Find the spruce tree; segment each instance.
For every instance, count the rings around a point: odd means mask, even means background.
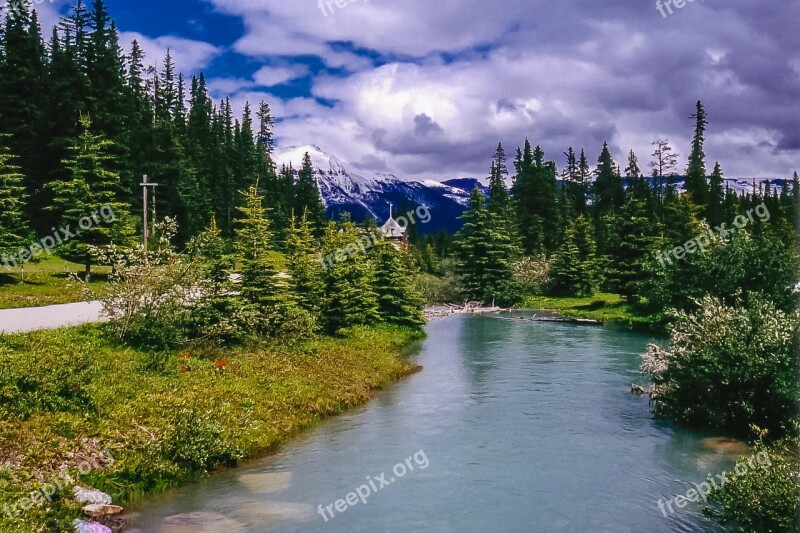
[[[701,206],[705,206],[708,200],[708,185],[706,179],[706,170],[705,159],[706,155],[704,150],[705,136],[705,132],[708,121],[707,114],[702,103],[699,99],[696,105],[696,112],[689,117],[695,120],[695,128],[692,140],[692,146],[687,168],[685,182],[686,190],[696,205]]]
[[[316,235],[320,235],[326,224],[325,209],[318,186],[312,162],[309,154],[305,152],[301,169],[299,172],[298,179],[295,185],[295,190],[293,208],[296,214],[306,213],[305,214]]]
[[[23,267],[21,262],[16,255],[26,246],[32,243],[33,235],[29,227],[24,214],[26,195],[23,181],[24,177],[20,172],[20,167],[16,165],[16,159],[10,152],[6,145],[9,137],[8,135],[0,135],[0,256],[5,267],[16,265]]]
[[[119,200],[122,186],[120,174],[114,170],[114,161],[110,153],[114,144],[103,136],[92,133],[92,122],[88,116],[82,116],[81,121],[82,133],[71,142],[64,165],[70,175],[67,180],[51,182],[48,186],[53,195],[53,202],[50,208],[56,215],[59,226],[75,228],[75,235],[64,246],[66,253],[84,262],[87,282],[91,272],[91,258],[89,246],[101,246],[112,244],[123,246],[131,244],[134,238],[134,230],[128,204]],[[98,214],[105,214],[103,219],[98,218]]]
[[[261,333],[269,335],[277,333],[286,322],[296,307],[296,302],[291,291],[287,277],[281,275],[281,257],[273,248],[273,237],[263,198],[256,186],[251,186],[245,194],[244,206],[240,208],[240,214],[235,244],[239,264],[241,265],[241,291],[243,296],[259,316],[259,329]]]
[[[710,179],[709,190],[707,205],[704,214],[709,224],[713,227],[720,225],[723,221],[724,199],[724,193],[723,185],[724,181],[723,177],[723,173],[719,162],[716,163]]]
[[[324,270],[324,292],[322,300],[322,313],[325,329],[331,335],[344,328],[373,323],[379,320],[377,296],[374,289],[375,266],[363,256],[358,245],[359,238],[365,237],[352,222],[347,221],[338,226],[332,222],[328,223],[325,231],[321,253],[326,266]]]
[[[421,310],[423,303],[421,296],[416,292],[407,264],[400,255],[404,252],[396,250],[392,244],[386,241],[379,241],[369,250],[375,264],[375,275],[373,283],[373,288],[377,296],[378,314],[383,322],[401,326],[417,328],[423,325],[425,321]]]
[[[615,168],[615,164],[606,141],[600,154],[595,172],[596,179],[594,184],[593,199],[594,197],[593,211],[597,220],[603,216],[613,212],[620,207],[624,201],[624,187],[619,175]]]
[[[484,195],[475,187],[470,196],[469,207],[461,218],[465,221],[462,229],[456,236],[456,271],[462,281],[465,293],[468,298],[486,303],[493,303],[503,306],[512,305],[518,301],[519,293],[513,281],[512,259],[513,255],[513,245],[497,223],[495,218],[485,205]]]
[[[299,305],[314,316],[319,317],[323,292],[323,268],[318,258],[318,252],[315,246],[312,230],[304,212],[302,218],[291,217],[288,235],[287,254],[289,272],[292,278],[292,284],[293,290],[297,296]]]

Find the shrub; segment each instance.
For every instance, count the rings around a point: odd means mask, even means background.
[[[711,491],[708,498],[714,505],[705,509],[705,513],[715,518],[724,524],[731,524],[748,533],[779,533],[798,531],[800,514],[800,439],[786,439],[771,446],[760,443],[756,445],[753,455],[766,454],[769,458],[769,465],[765,468],[737,468],[745,461],[740,461],[732,474],[727,477],[727,482]]]
[[[655,386],[656,413],[687,424],[729,429],[745,434],[752,423],[780,435],[790,430],[798,396],[793,339],[798,329],[798,313],[785,313],[761,297],[753,295],[748,304],[731,307],[709,296],[697,302],[699,309],[696,313],[672,312],[676,321],[671,330],[671,346],[670,350],[651,344],[643,358],[643,371],[651,375]]]

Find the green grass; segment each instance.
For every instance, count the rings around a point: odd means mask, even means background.
[[[368,401],[380,388],[420,369],[399,356],[421,334],[396,328],[358,328],[341,338],[318,338],[289,345],[277,342],[237,348],[194,347],[182,352],[151,354],[112,343],[102,325],[0,337],[0,507],[13,504],[56,477],[61,465],[70,465],[73,473],[81,460],[97,456],[107,448],[115,459],[113,464],[80,477],[80,481],[109,493],[121,504],[203,476],[211,470],[267,453],[303,429],[309,428],[323,418]],[[63,488],[51,504],[22,511],[23,521],[9,519],[0,511],[0,532],[70,530],[69,522],[81,512],[69,496],[70,487]]]
[[[638,314],[627,304],[621,295],[606,293],[598,293],[592,296],[583,298],[571,297],[526,296],[523,304],[525,308],[557,311],[562,316],[573,318],[583,318],[597,320],[605,324],[617,324],[639,329],[648,329],[652,324],[648,317]]]
[[[20,308],[79,302],[85,299],[81,284],[70,280],[68,273],[79,273],[83,276],[84,266],[55,256],[51,256],[37,264],[25,264],[25,282],[20,282],[20,269],[7,270],[5,266],[0,265],[0,309]],[[109,267],[92,266],[91,288],[100,292],[110,272]]]

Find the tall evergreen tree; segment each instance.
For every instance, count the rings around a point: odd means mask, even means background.
[[[309,154],[305,152],[301,170],[299,171],[297,183],[295,185],[295,190],[293,207],[295,214],[306,213],[307,218],[313,229],[315,234],[319,234],[324,229],[326,222],[325,209],[318,186],[311,158]]]
[[[266,210],[263,204],[264,200],[255,185],[245,192],[245,206],[241,207],[235,244],[242,277],[241,288],[242,294],[259,316],[259,328],[261,333],[274,334],[279,331],[296,306],[287,278],[281,276],[280,258],[273,248],[273,236]]]
[[[594,185],[593,198],[594,196],[593,210],[597,219],[614,211],[620,207],[624,200],[624,187],[620,178],[615,168],[615,164],[606,141],[600,154],[595,172],[596,179]]]
[[[90,278],[91,260],[89,246],[101,246],[113,243],[122,246],[131,244],[133,237],[133,227],[127,203],[120,201],[121,189],[121,179],[119,173],[113,170],[111,151],[113,143],[102,136],[92,132],[92,123],[87,115],[81,118],[82,133],[72,143],[68,150],[68,158],[63,162],[70,175],[68,180],[51,182],[48,186],[52,191],[54,199],[51,208],[56,215],[60,226],[75,228],[75,234],[65,245],[66,252],[84,261],[86,281]],[[98,218],[98,214],[104,214],[103,221]],[[84,226],[83,221],[94,218]],[[80,223],[80,229],[75,227]]]
[[[401,256],[403,252],[396,250],[392,244],[386,241],[379,241],[370,250],[370,255],[374,258],[375,266],[375,274],[373,285],[377,298],[378,314],[383,322],[395,325],[418,328],[425,322],[421,309],[424,302],[413,286],[413,282],[406,263]]]
[[[2,256],[16,256],[20,250],[31,242],[33,236],[24,214],[26,195],[23,181],[24,177],[20,172],[20,167],[16,165],[15,158],[6,146],[9,136],[0,134],[0,259],[4,259],[3,264],[8,267],[16,263],[21,267],[21,262],[12,259],[8,263]]]
[[[720,225],[723,221],[724,213],[724,198],[725,192],[723,188],[724,179],[722,170],[719,162],[716,162],[710,181],[708,198],[706,208],[704,212],[706,218],[709,224],[713,227]]]
[[[708,186],[706,178],[706,170],[705,159],[706,155],[704,150],[705,136],[705,132],[708,122],[707,114],[701,100],[698,100],[696,107],[696,112],[689,117],[695,121],[695,128],[692,140],[692,146],[687,168],[686,173],[686,190],[696,205],[705,206],[708,199]]]

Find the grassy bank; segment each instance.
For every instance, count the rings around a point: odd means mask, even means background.
[[[70,280],[69,273],[83,273],[84,266],[51,256],[38,263],[25,265],[25,271],[24,282],[22,282],[19,269],[8,270],[0,263],[0,309],[22,308],[78,302],[85,299],[82,289],[81,284]],[[92,289],[100,291],[110,272],[109,267],[93,267]]]
[[[9,509],[46,483],[59,479],[59,471],[66,465],[75,477],[80,462],[99,457],[106,448],[115,460],[110,466],[99,465],[79,478],[81,482],[111,494],[116,502],[123,503],[205,475],[210,470],[263,454],[323,418],[368,401],[378,389],[419,369],[398,356],[419,334],[393,328],[355,329],[340,339],[320,338],[289,345],[274,343],[219,352],[208,347],[180,353],[151,354],[110,344],[100,325],[51,332],[0,337],[0,507],[7,505],[0,517],[0,531],[38,531],[71,530],[69,523],[81,512],[69,496],[71,485],[56,491],[52,504],[31,507],[12,520],[7,515]]]
[[[646,330],[653,329],[652,323],[648,317],[638,314],[627,304],[621,295],[607,293],[599,293],[589,297],[582,298],[571,297],[526,296],[522,307],[533,309],[553,310],[566,317],[577,318],[583,318],[597,320],[605,324],[612,324],[624,326],[639,330]]]

